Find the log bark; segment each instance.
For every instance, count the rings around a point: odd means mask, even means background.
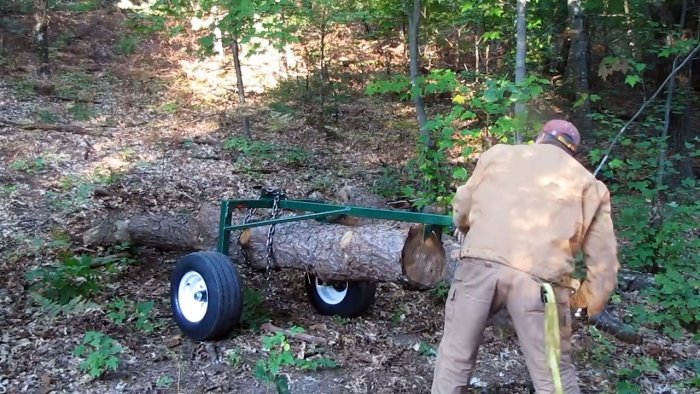
[[[269,226],[257,227],[246,230],[241,237],[242,248],[238,249],[238,259],[257,269],[263,270],[269,268],[275,269],[284,268],[297,269],[314,274],[325,281],[344,280],[390,282],[400,284],[411,289],[426,289],[434,287],[446,275],[446,258],[445,253],[436,236],[432,234],[426,241],[422,243],[422,226],[412,226],[408,229],[385,225],[348,226],[307,221],[301,221],[277,225],[273,236],[272,253],[268,254],[267,245]]]
[[[123,243],[129,243],[135,246],[148,246],[160,249],[188,252],[214,249],[218,235],[218,228],[219,208],[213,205],[204,205],[195,213],[151,214],[135,215],[128,218],[114,218],[104,220],[88,230],[83,235],[83,244],[88,245],[113,245]]]

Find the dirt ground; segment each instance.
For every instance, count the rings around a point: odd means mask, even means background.
[[[188,56],[176,48],[184,44],[155,38],[141,40],[138,52],[127,56],[109,51],[123,28],[116,17],[95,13],[76,23],[63,15],[54,16],[60,32],[69,37],[54,57],[53,92],[47,95],[36,94],[31,53],[19,51],[0,79],[0,119],[17,123],[0,123],[0,323],[0,394],[25,392],[136,393],[260,393],[275,392],[252,375],[255,364],[266,356],[261,340],[267,333],[243,326],[223,340],[207,343],[193,342],[184,337],[171,318],[169,303],[169,277],[172,265],[182,254],[145,248],[129,248],[128,263],[102,275],[103,289],[86,307],[53,316],[32,300],[27,272],[58,261],[63,237],[70,239],[68,250],[75,254],[106,255],[119,253],[112,249],[86,247],[79,242],[83,231],[104,217],[126,217],[136,213],[189,212],[202,203],[229,197],[256,197],[255,185],[282,187],[291,197],[300,198],[315,192],[328,196],[344,184],[373,189],[387,167],[404,165],[416,141],[411,108],[362,97],[340,106],[340,121],[331,124],[342,138],[332,140],[298,114],[283,116],[262,104],[251,112],[255,139],[276,149],[260,158],[223,147],[228,139],[241,136],[240,113],[216,100],[208,102],[197,95],[208,82],[186,71]],[[313,372],[292,368],[283,369],[292,393],[428,393],[443,321],[443,299],[434,291],[412,292],[387,283],[379,286],[377,300],[366,315],[353,320],[318,315],[307,300],[301,272],[277,271],[269,277],[241,266],[243,285],[261,298],[254,310],[277,327],[303,326],[307,333],[329,340],[322,350],[300,340],[289,339],[293,353],[317,352],[336,361],[340,366]],[[628,356],[644,354],[660,362],[661,373],[642,378],[644,392],[681,393],[674,385],[690,374],[677,362],[699,356],[696,343],[657,337],[642,345],[623,345],[582,327],[575,334],[576,361],[583,390],[587,393],[614,392],[617,368]],[[473,381],[476,393],[529,393],[529,379],[515,334],[506,329],[488,327]],[[82,358],[72,353],[87,330],[102,331],[123,346],[118,369],[96,380],[79,369]],[[154,303],[152,333],[137,329],[133,324],[116,325],[108,316],[108,304],[119,298]],[[36,123],[77,125],[88,133],[24,128],[18,125]],[[240,362],[232,363],[230,353],[240,354]],[[91,31],[90,39],[71,32]],[[289,152],[298,152],[299,158],[290,158]]]

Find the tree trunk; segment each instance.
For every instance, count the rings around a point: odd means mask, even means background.
[[[50,75],[49,55],[48,28],[48,17],[47,13],[48,7],[48,0],[34,0],[34,16],[35,20],[34,33],[34,37],[38,52],[39,67],[38,67],[37,72],[39,76],[46,76]]]
[[[327,16],[324,9],[322,17],[323,21],[320,26],[320,57],[319,61],[320,75],[320,85],[319,89],[320,103],[320,112],[318,120],[320,129],[322,130],[327,137],[335,139],[338,137],[335,133],[328,129],[326,125],[326,113],[325,109],[326,105],[326,85],[327,85],[325,56],[326,48],[326,39],[328,27],[325,21]]]
[[[526,12],[527,0],[517,0],[516,38],[517,36],[516,49],[515,76],[515,81],[516,85],[519,85],[525,81],[527,48],[526,39]],[[516,102],[514,110],[516,119],[523,119],[526,115],[525,104],[521,102]],[[515,139],[517,144],[522,143],[523,139],[521,127],[518,127],[515,133]]]
[[[571,52],[570,53],[574,60],[568,63],[572,68],[571,73],[572,81],[577,95],[576,99],[581,101],[580,105],[576,110],[575,119],[578,127],[584,139],[591,135],[592,122],[588,116],[590,109],[590,101],[588,97],[589,91],[589,61],[588,57],[589,47],[588,33],[586,27],[584,11],[580,0],[568,0],[568,4],[570,21],[570,27],[572,38]]]
[[[412,93],[412,96],[416,112],[416,116],[419,124],[421,138],[428,147],[433,147],[433,142],[430,134],[430,130],[427,127],[427,118],[424,101],[418,79],[419,77],[419,61],[418,38],[419,34],[421,2],[420,0],[414,0],[412,8],[407,10],[409,26],[408,27],[409,49],[409,63]]]
[[[624,0],[623,4],[625,16],[625,20],[627,29],[628,43],[632,57],[636,60],[640,60],[641,57],[639,48],[634,30],[634,25],[632,19],[633,17],[631,12],[630,1],[628,0]]]
[[[239,102],[239,105],[245,106],[245,94],[240,59],[238,39],[237,37],[233,37],[231,47],[232,45],[232,51],[235,71],[237,82],[237,86]],[[243,116],[243,131],[245,138],[252,139],[250,123],[250,119],[247,114]]]

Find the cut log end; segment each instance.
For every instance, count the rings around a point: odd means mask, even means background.
[[[406,286],[411,289],[424,290],[432,288],[444,277],[446,268],[446,255],[445,250],[440,239],[435,233],[431,233],[427,239],[423,239],[423,225],[415,225],[410,227],[406,241],[403,248],[401,256],[402,270],[408,281]]]

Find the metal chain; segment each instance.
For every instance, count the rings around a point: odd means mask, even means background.
[[[266,245],[267,254],[266,261],[266,274],[269,280],[270,273],[273,267],[276,266],[276,261],[273,248],[275,229],[275,224],[272,224],[268,231]],[[280,190],[269,190],[273,195],[273,203],[272,210],[271,219],[276,219],[279,215],[280,211],[279,206],[279,202],[284,196],[284,192]]]

